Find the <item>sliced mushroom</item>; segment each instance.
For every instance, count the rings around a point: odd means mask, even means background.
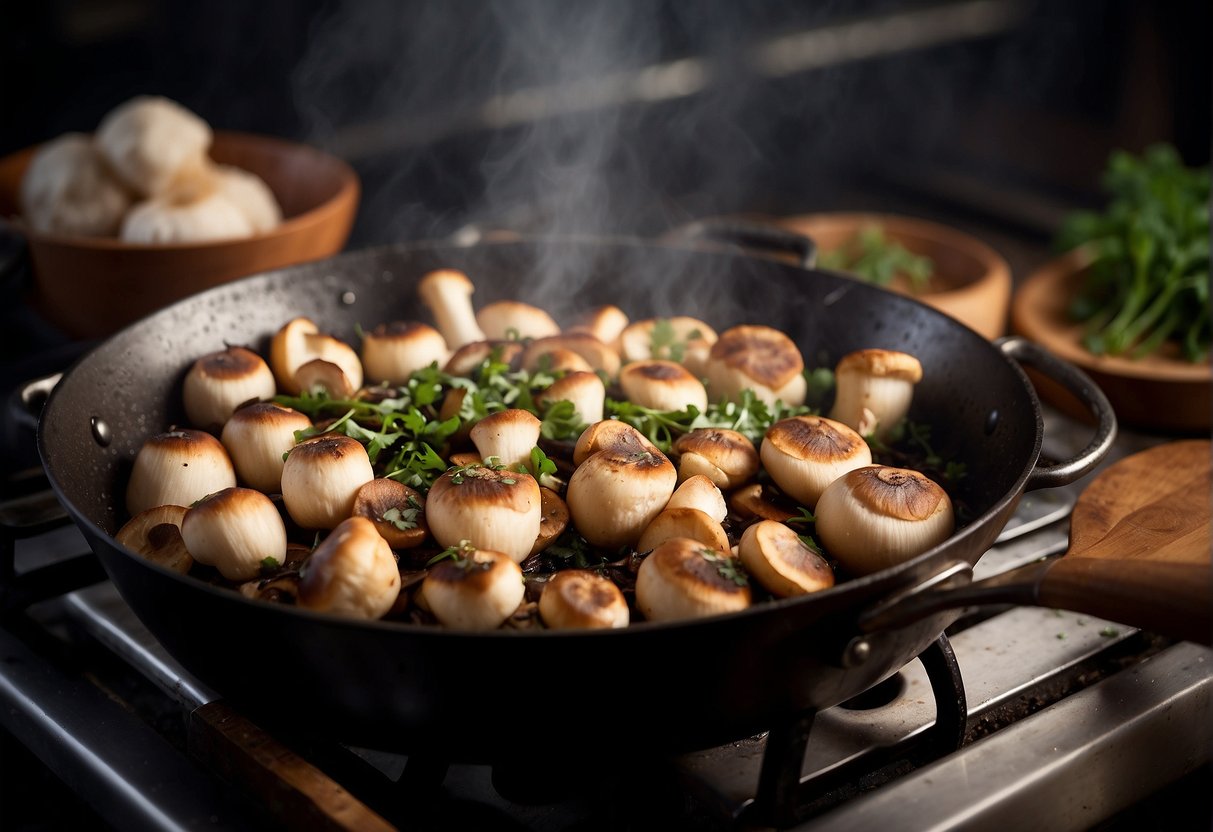
[[[646,527],[666,505],[677,483],[677,473],[671,462],[658,451],[615,444],[591,455],[578,465],[569,481],[566,497],[575,526],[591,545],[610,548],[637,542]]]
[[[306,608],[349,618],[377,620],[391,609],[400,591],[401,581],[398,565],[387,542],[368,519],[359,516],[346,518],[322,541],[305,564],[299,586],[299,605]]]
[[[803,404],[807,390],[807,382],[803,375],[804,365],[800,351],[788,336],[774,328],[758,325],[744,325],[726,330],[712,346],[706,368],[710,396],[715,400],[721,397],[736,401],[743,390],[750,389],[758,399],[769,405],[779,400],[792,407]]]
[[[835,580],[834,573],[824,558],[802,541],[797,532],[780,522],[763,520],[747,528],[739,543],[739,557],[751,577],[776,597],[790,597],[819,591],[834,586]]]
[[[291,518],[304,529],[331,529],[352,515],[355,498],[359,489],[375,476],[365,448],[358,441],[346,436],[327,434],[297,444],[287,455],[282,472],[282,491],[283,501]]]
[[[536,396],[536,401],[541,407],[546,408],[559,401],[568,401],[572,403],[574,411],[582,424],[589,425],[603,420],[606,390],[601,378],[594,372],[571,372],[558,379]]]
[[[487,339],[514,340],[541,338],[558,334],[561,328],[546,311],[538,307],[517,301],[506,300],[487,304],[476,313],[476,321]]]
[[[365,378],[375,382],[391,385],[404,385],[413,373],[435,363],[441,368],[448,360],[450,353],[445,340],[438,330],[424,323],[412,321],[380,324],[363,336],[361,347],[361,359]]]
[[[555,490],[541,486],[541,521],[539,533],[530,553],[532,555],[544,550],[558,539],[568,526],[570,514],[567,504]]]
[[[221,351],[210,353],[196,360],[187,373],[183,386],[183,400],[187,418],[194,427],[211,430],[222,427],[239,406],[248,402],[269,400],[277,391],[274,377],[269,367],[259,355],[245,348],[233,346]]]
[[[655,359],[672,360],[683,365],[698,378],[705,375],[708,356],[718,336],[714,329],[701,320],[686,316],[674,316],[666,318],[651,318],[635,322],[624,329],[620,336],[621,353],[625,362],[631,362]]]
[[[732,546],[721,524],[704,512],[694,508],[667,507],[660,512],[646,527],[636,544],[637,551],[643,552],[651,550],[668,540],[678,538],[689,538],[722,552],[728,552]]]
[[[643,560],[637,573],[635,590],[637,608],[649,621],[668,621],[700,618],[744,609],[750,605],[752,598],[751,588],[743,567],[736,558],[691,539],[675,538],[660,545]]]
[[[848,425],[862,435],[883,439],[908,413],[913,397],[914,386],[922,377],[922,365],[914,356],[896,351],[880,349],[868,349],[850,353],[841,359],[835,368],[836,398],[829,417]]]
[[[712,480],[706,476],[697,474],[683,479],[670,498],[666,508],[693,508],[702,511],[718,523],[723,523],[728,512],[724,496]]]
[[[312,422],[304,413],[269,402],[262,402],[241,408],[234,413],[224,426],[221,436],[221,440],[231,459],[240,482],[258,490],[269,493],[280,493],[281,479],[285,456],[295,444],[295,432],[311,428]]]
[[[428,493],[426,501],[427,522],[436,541],[443,547],[459,546],[465,540],[477,548],[501,552],[519,563],[530,554],[539,534],[542,518],[542,499],[538,482],[528,474],[479,466],[470,466],[465,468],[453,468],[438,478]]]
[[[428,532],[425,516],[425,499],[419,492],[395,480],[384,478],[376,478],[363,485],[356,493],[352,512],[354,516],[364,517],[373,523],[379,533],[393,549],[404,549],[416,547],[426,539]]]
[[[145,441],[135,458],[126,494],[126,507],[132,516],[150,508],[165,505],[189,506],[211,493],[236,485],[235,471],[225,449],[218,439],[201,430],[182,429],[155,435]]]
[[[782,491],[802,505],[813,508],[828,485],[836,479],[849,471],[871,464],[872,460],[870,448],[860,435],[842,423],[818,416],[798,416],[781,420],[769,428],[761,444],[760,457],[767,472]]]
[[[471,299],[474,289],[472,281],[462,272],[451,269],[440,269],[427,274],[418,282],[418,293],[425,305],[429,308],[444,339],[449,348],[456,350],[468,343],[486,340],[486,336],[477,323]]]
[[[548,629],[605,629],[626,627],[630,619],[629,609],[621,590],[610,580],[587,570],[570,569],[556,573],[544,586],[539,602],[539,613]]]
[[[459,546],[454,558],[441,561],[432,567],[422,583],[419,595],[425,606],[443,626],[457,630],[482,631],[496,629],[517,610],[525,595],[525,585],[521,569],[512,557],[505,553],[468,546]]]
[[[233,486],[211,495],[193,505],[182,519],[181,533],[188,551],[197,562],[212,566],[230,581],[247,581],[257,576],[269,558],[278,566],[285,561],[287,541],[285,527],[277,508],[267,496],[256,490]]]
[[[180,528],[187,510],[186,506],[162,505],[142,511],[126,522],[114,537],[118,543],[154,563],[186,575],[194,564],[182,536]]]
[[[826,489],[818,502],[816,532],[827,552],[852,574],[865,575],[902,563],[948,538],[956,528],[952,503],[944,489],[925,475],[912,470],[873,465],[856,469],[840,477]]]
[[[698,428],[676,438],[671,451],[678,456],[678,466],[680,481],[698,475],[704,475],[723,491],[735,488],[751,480],[758,473],[760,462],[758,453],[749,439],[739,432],[721,428]]]
[[[508,409],[490,414],[476,423],[470,430],[470,437],[482,459],[496,458],[499,464],[511,468],[529,465],[531,451],[535,448],[540,437],[541,421],[529,411],[520,409]]]
[[[701,413],[706,410],[708,401],[706,389],[701,381],[682,365],[672,361],[653,359],[629,363],[620,370],[619,383],[627,399],[635,404],[661,411],[681,411],[693,406]]]

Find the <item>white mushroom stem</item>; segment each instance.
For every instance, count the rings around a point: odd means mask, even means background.
[[[542,499],[538,482],[528,474],[473,465],[468,467],[451,469],[437,479],[427,495],[426,504],[427,523],[434,538],[443,547],[459,546],[464,540],[479,548],[503,553],[517,562],[522,562],[530,553],[540,532]]]
[[[940,543],[951,535],[955,526],[952,503],[944,489],[923,474],[911,470],[879,466],[866,466],[845,474],[827,488],[818,502],[816,532],[824,548],[846,570],[856,575],[866,575],[904,562]]]
[[[686,316],[674,316],[666,318],[650,318],[635,322],[626,327],[620,335],[620,348],[624,362],[632,362],[653,359],[664,359],[682,363],[695,377],[703,377],[706,373],[706,363],[712,346],[718,338],[716,331],[702,320]]]
[[[694,508],[666,507],[646,527],[636,544],[637,552],[650,551],[666,541],[675,538],[689,538],[723,553],[729,551],[731,544],[721,524],[702,511]]]
[[[680,481],[698,475],[705,476],[721,489],[726,490],[736,488],[754,478],[760,467],[759,455],[752,442],[744,435],[736,431],[720,428],[699,428],[682,435],[673,443],[672,452],[678,456],[678,467]]]
[[[189,506],[211,493],[236,485],[236,475],[227,453],[218,439],[203,431],[184,429],[155,435],[144,442],[135,459],[126,493],[126,507],[132,516],[150,508],[163,505]]]
[[[476,313],[476,321],[486,338],[492,340],[519,340],[527,338],[541,338],[558,334],[561,328],[546,311],[538,307],[517,301],[505,300],[487,304]]]
[[[548,629],[605,629],[626,627],[630,619],[629,609],[622,593],[612,581],[597,574],[586,570],[569,569],[557,573],[545,583],[538,605],[541,618]]]
[[[332,529],[352,514],[355,497],[361,487],[375,476],[365,448],[356,440],[342,435],[324,435],[298,444],[288,454],[284,464],[281,481],[283,501],[291,518],[302,527],[308,529]]]
[[[189,572],[193,564],[193,558],[189,553],[181,534],[181,525],[187,510],[186,506],[162,505],[140,512],[123,525],[115,536],[117,542],[147,559],[169,569],[185,574]]]
[[[588,425],[603,420],[606,390],[601,378],[594,372],[572,372],[563,376],[536,396],[536,402],[545,409],[560,401],[570,401],[581,424]]]
[[[223,427],[221,440],[231,459],[240,483],[267,493],[280,493],[281,479],[285,455],[295,446],[295,432],[311,428],[311,421],[304,413],[269,402],[262,402],[238,409]]]
[[[878,439],[884,439],[908,413],[912,401],[915,384],[922,379],[922,366],[914,356],[901,352],[879,349],[869,349],[850,353],[842,358],[835,368],[836,394],[830,417],[851,427],[864,436],[874,435]]]
[[[183,401],[187,417],[193,426],[205,429],[215,429],[225,424],[237,407],[245,403],[270,399],[277,391],[273,374],[267,364],[255,353],[242,347],[233,346],[198,358],[188,371],[183,384]]]
[[[635,590],[637,608],[649,621],[665,621],[695,619],[745,609],[751,603],[752,595],[748,579],[739,561],[729,554],[718,551],[695,540],[676,538],[667,541],[652,551],[641,564],[637,574]]]
[[[443,626],[457,630],[482,631],[496,629],[517,610],[525,595],[525,586],[521,569],[513,558],[504,553],[464,545],[458,547],[454,558],[441,561],[432,567],[422,583],[420,594],[424,604]]]
[[[388,324],[380,324],[364,335],[361,346],[361,358],[365,379],[373,383],[385,383],[391,385],[404,385],[413,373],[434,363],[441,367],[449,360],[450,352],[444,338],[435,328],[421,322],[395,322]]]
[[[233,581],[245,581],[257,576],[269,558],[278,566],[285,561],[286,535],[284,524],[275,505],[266,495],[252,489],[232,487],[207,497],[188,510],[182,522],[181,533],[187,548],[197,562],[215,567],[226,579]]]
[[[682,411],[694,406],[701,414],[707,409],[708,398],[706,389],[701,381],[682,365],[672,361],[652,359],[627,364],[619,372],[619,382],[626,398],[633,403],[660,411]]]
[[[468,343],[486,340],[486,336],[477,322],[471,299],[474,289],[472,281],[462,272],[451,269],[441,269],[426,274],[418,284],[418,294],[433,316],[438,329],[451,349],[457,349]]]
[[[803,359],[794,342],[783,333],[766,325],[735,326],[722,333],[711,349],[706,369],[710,397],[714,400],[722,398],[736,401],[743,390],[750,389],[758,399],[769,405],[779,400],[792,407],[803,404],[807,390]]]
[[[490,414],[476,423],[470,430],[470,436],[482,460],[497,459],[498,463],[509,468],[529,466],[531,452],[536,446],[540,437],[542,422],[530,411],[518,409],[509,409]]]
[[[762,464],[777,486],[792,499],[812,509],[828,485],[847,472],[871,464],[872,460],[870,448],[860,435],[842,423],[816,416],[798,416],[779,421],[769,428],[761,444],[760,453]]]
[[[835,582],[833,571],[822,556],[804,543],[796,532],[785,524],[770,520],[763,520],[748,527],[743,534],[738,547],[740,559],[751,577],[777,597],[790,597],[819,591],[833,586]]]
[[[569,481],[566,497],[574,524],[585,539],[593,545],[608,548],[635,543],[648,525],[666,505],[677,483],[677,472],[669,459],[655,449],[633,449],[616,444],[589,456],[577,467]]]
[[[379,619],[391,609],[399,594],[401,583],[398,565],[386,541],[379,535],[372,522],[363,517],[351,517],[338,524],[305,562],[299,586],[299,604],[306,608],[354,619]]]
[[[702,475],[693,475],[681,481],[668,502],[666,508],[693,508],[702,511],[718,523],[723,523],[728,513],[726,502],[721,491],[709,477]]]

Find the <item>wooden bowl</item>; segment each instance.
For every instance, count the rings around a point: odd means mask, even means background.
[[[13,224],[28,241],[34,274],[33,308],[72,338],[101,338],[180,298],[243,276],[337,254],[345,245],[352,226],[360,194],[359,178],[348,164],[313,147],[273,137],[217,131],[209,154],[215,161],[247,169],[264,179],[280,204],[285,220],[273,230],[245,238],[186,244],[131,244],[116,239],[49,234],[32,231],[17,219]],[[21,180],[37,148],[32,147],[0,159],[0,218],[20,215],[19,198]]]
[[[1138,359],[1116,356],[1096,356],[1082,347],[1083,325],[1070,319],[1066,309],[1080,286],[1083,274],[1090,262],[1090,254],[1080,249],[1048,262],[1030,275],[1017,290],[1012,302],[1011,326],[1014,331],[1038,343],[1056,355],[1083,369],[1102,389],[1113,406],[1119,421],[1127,426],[1173,433],[1208,433],[1213,425],[1213,368],[1208,362],[1198,365],[1183,359],[1177,346],[1169,343],[1158,352]],[[1068,394],[1046,381],[1033,377],[1041,396],[1059,408],[1076,416],[1086,413]]]
[[[914,254],[929,257],[935,265],[932,286],[919,293],[893,283],[890,287],[936,308],[970,327],[989,340],[1005,335],[1008,309],[1011,296],[1011,269],[1005,258],[981,240],[948,226],[926,220],[898,215],[862,213],[823,213],[771,218],[773,224],[808,236],[816,242],[819,252],[829,252],[852,240],[862,229],[876,225],[881,227],[886,238],[899,244]]]

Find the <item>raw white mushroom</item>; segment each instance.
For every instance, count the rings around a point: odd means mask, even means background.
[[[124,217],[119,236],[125,242],[143,244],[191,243],[248,237],[253,233],[253,226],[242,212],[230,201],[218,193],[212,193],[196,199],[187,199],[169,192],[161,196],[152,197],[133,206]]]
[[[68,133],[46,143],[37,150],[21,182],[21,208],[24,219],[36,232],[88,236],[113,236],[117,234],[123,218],[131,203],[131,196],[105,165],[88,136],[78,133]]]
[[[283,220],[281,208],[273,192],[261,177],[252,172],[235,166],[218,164],[211,166],[217,192],[242,213],[255,233],[264,233],[277,227]]]
[[[128,187],[145,197],[163,193],[186,167],[203,165],[212,140],[212,132],[206,122],[180,104],[163,97],[140,96],[131,99],[111,111],[101,120],[94,137],[97,147],[112,168]]]

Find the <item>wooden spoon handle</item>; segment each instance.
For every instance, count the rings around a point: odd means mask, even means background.
[[[1038,585],[1038,601],[1040,605],[1089,614],[1164,635],[1209,645],[1213,643],[1213,567],[1208,563],[1193,563],[1077,557],[1059,558],[1048,566]]]

